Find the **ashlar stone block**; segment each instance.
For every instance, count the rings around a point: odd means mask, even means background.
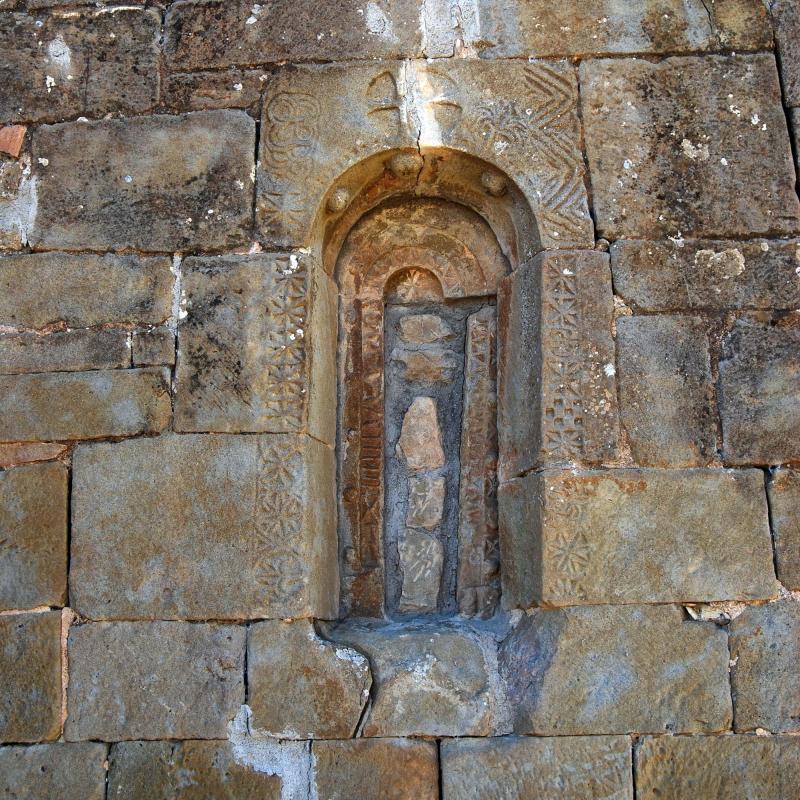
[[[615,291],[630,306],[639,311],[680,311],[742,309],[769,309],[792,310],[800,307],[800,240],[762,240],[748,241],[700,240],[681,240],[670,242],[621,240],[611,244],[611,260]]]
[[[497,738],[444,740],[441,746],[442,800],[520,800],[527,798],[538,800],[633,800],[630,742],[626,736],[533,738],[508,736]]]
[[[622,316],[616,320],[618,375],[621,419],[636,464],[657,467],[688,467],[709,465],[716,453],[716,421],[707,324],[702,318],[679,315]]]
[[[186,316],[180,320],[178,332],[179,348],[176,397],[176,428],[183,431],[252,432],[307,432],[331,445],[335,437],[336,292],[333,282],[310,257],[293,255],[255,255],[185,259],[182,289],[185,294]]]
[[[60,462],[27,465],[0,472],[0,610],[34,608],[40,606],[62,606],[66,600],[67,582],[67,468]]]
[[[170,317],[174,277],[170,272],[171,262],[167,257],[144,257],[108,254],[103,256],[88,254],[49,253],[10,254],[0,258],[0,325],[18,328],[41,329],[61,322],[70,328],[85,328],[109,323],[155,325],[165,322]]]
[[[773,326],[739,319],[723,341],[719,370],[719,404],[722,423],[724,460],[732,464],[777,464],[800,459],[800,438],[796,435],[800,415],[800,320],[787,317],[782,324]]]
[[[609,240],[622,238],[713,237],[793,234],[800,230],[800,204],[794,189],[795,177],[775,62],[772,54],[738,56],[676,57],[655,63],[633,59],[583,61],[580,68],[582,106],[598,233]]]
[[[78,330],[56,331],[46,335],[28,333],[0,335],[0,374],[36,373],[54,371],[78,371],[122,368],[131,366],[130,333],[118,327],[98,330]]]
[[[3,677],[3,690],[0,694],[0,742],[37,742],[57,739],[61,732],[61,612],[0,615],[0,673]],[[0,748],[1,754],[6,748]]]
[[[70,573],[71,603],[81,615],[91,618],[223,619],[313,617],[332,618],[338,610],[333,452],[318,441],[299,435],[232,436],[226,435],[166,435],[161,437],[79,447],[74,454],[72,547]],[[153,479],[153,465],[158,465],[158,479]]]
[[[65,738],[69,741],[93,739],[112,741],[140,739],[226,738],[228,726],[244,701],[245,629],[237,626],[159,621],[149,623],[127,622],[72,625],[68,641],[69,677]]]
[[[176,116],[159,115],[88,123],[80,122],[38,127],[32,144],[38,206],[30,237],[33,246],[42,249],[133,249],[145,251],[171,251],[189,249],[220,249],[239,245],[249,239],[252,208],[252,180],[255,122],[242,111],[205,111]]]
[[[168,109],[173,113],[183,113],[191,111],[233,108],[241,108],[257,113],[265,81],[271,76],[264,70],[244,69],[229,69],[231,70],[182,73],[174,73],[167,76],[162,90],[161,105]]]
[[[128,7],[121,8],[59,12],[45,15],[7,14],[0,15],[0,50],[5,54],[0,69],[0,83],[5,87],[0,102],[0,118],[4,121],[56,121],[80,115],[92,117],[108,113],[133,114],[145,112],[156,104],[158,93],[161,19],[157,9],[139,9]]]
[[[800,600],[790,596],[778,602],[748,608],[730,623],[731,678],[734,707],[734,725],[737,732],[753,731],[760,728],[776,733],[800,733],[800,710],[796,699],[800,696],[800,673],[797,668],[800,661]]]
[[[144,366],[171,365],[175,363],[176,354],[175,333],[169,327],[163,326],[144,331],[134,332],[131,344],[133,365],[139,367]]]
[[[189,741],[179,742],[139,741],[120,742],[112,746],[109,756],[108,795],[115,800],[151,800],[165,798],[180,800],[202,800],[206,798],[276,800],[281,799],[281,779],[277,776],[258,771],[237,761],[234,748],[228,741]]]
[[[790,590],[800,590],[800,471],[793,469],[780,469],[774,473],[767,487],[773,532],[778,579]]]
[[[100,743],[55,743],[23,747],[0,747],[0,794],[14,800],[43,800],[47,798],[57,798],[61,800],[106,800],[106,772],[104,766],[108,746]]]
[[[774,574],[763,474],[757,470],[667,470],[623,469],[585,472],[546,470],[501,485],[500,495],[503,602],[509,607],[534,605],[565,606],[577,604],[699,602],[733,599],[749,600],[775,597],[779,589]]]
[[[645,737],[636,754],[637,796],[643,800],[659,800],[667,796],[672,800],[717,800],[723,796],[727,800],[750,800],[754,798],[773,798],[777,800],[789,800],[796,795],[797,775],[800,768],[800,738],[787,736],[767,737],[744,736],[684,737],[663,736],[656,738]]]
[[[326,633],[334,641],[348,645],[367,656],[371,665],[373,682],[371,706],[364,721],[362,735],[366,737],[409,736],[484,736],[493,734],[504,722],[497,672],[494,638],[466,627],[445,623],[393,623],[349,621],[331,627]]]
[[[169,370],[164,368],[44,373],[0,376],[0,442],[87,439],[161,432],[171,420],[170,378]]]
[[[516,734],[551,735],[718,732],[730,729],[732,713],[728,682],[728,650],[726,633],[714,624],[688,621],[679,607],[629,605],[539,610],[525,617],[500,647],[499,660]]]
[[[248,632],[248,704],[252,711],[250,726],[259,733],[282,739],[347,739],[353,737],[369,695],[371,677],[368,659],[356,651],[327,641],[317,636],[311,621],[299,620],[293,622],[267,621],[254,624]]]
[[[770,10],[774,28],[785,100],[788,107],[800,107],[800,9],[793,0],[772,0],[770,4]]]
[[[499,357],[498,362],[498,428],[500,448],[499,475],[504,481],[540,465],[571,462],[598,463],[615,458],[618,434],[614,344],[611,333],[613,301],[608,255],[592,252],[542,253],[531,263],[519,268],[501,283],[498,298]]]
[[[355,797],[390,797],[394,800],[435,800],[439,797],[438,784],[438,756],[435,742],[390,738],[376,739],[358,739],[347,741],[315,741],[312,746],[312,754],[315,764],[314,782],[317,796],[329,800],[350,800]]]
[[[530,0],[526,2],[498,3],[482,0],[475,29],[466,28],[467,41],[474,40],[484,58],[524,57],[583,56],[633,53],[652,54],[669,54],[727,49],[744,50],[771,49],[772,35],[767,14],[761,0],[720,0],[708,6],[700,0],[650,0],[643,2],[619,4],[611,0],[594,0],[578,3],[555,4],[546,0]]]

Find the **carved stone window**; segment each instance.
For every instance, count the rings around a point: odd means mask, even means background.
[[[500,599],[497,511],[496,292],[510,268],[490,228],[478,214],[458,204],[434,199],[393,199],[365,215],[350,232],[340,252],[336,272],[340,290],[338,451],[339,455],[339,528],[342,614],[364,616],[461,613],[465,616],[491,616]]]

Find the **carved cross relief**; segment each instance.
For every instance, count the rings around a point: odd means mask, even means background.
[[[496,486],[497,457],[496,352],[496,288],[509,268],[490,229],[477,214],[450,202],[416,199],[387,203],[363,218],[348,236],[337,266],[340,295],[338,454],[339,458],[339,525],[343,614],[371,617],[460,613],[465,616],[491,616],[499,601],[500,587]]]

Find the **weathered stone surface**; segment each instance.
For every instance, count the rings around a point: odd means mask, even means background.
[[[167,320],[171,312],[173,277],[170,271],[170,259],[162,257],[141,258],[134,256],[54,253],[8,254],[0,259],[0,325],[22,328],[40,329],[60,322],[71,328],[93,327],[106,323],[159,324]]]
[[[734,241],[708,240],[687,240],[666,243],[662,242],[618,241],[611,245],[611,259],[615,291],[630,306],[643,311],[669,311],[741,309],[796,309],[800,304],[800,240],[776,240]]]
[[[681,737],[663,736],[656,738],[645,738],[636,753],[637,798],[644,800],[659,800],[666,797],[676,800],[749,800],[756,798],[790,800],[796,793],[798,771],[800,767],[800,739],[793,737],[718,736],[714,737]]]
[[[72,625],[68,642],[69,676],[65,738],[70,741],[93,739],[112,741],[146,738],[226,738],[228,725],[244,701],[245,631],[242,627],[172,622],[121,622]]]
[[[419,527],[432,530],[441,523],[445,496],[445,481],[443,477],[432,477],[423,475],[409,477],[409,498],[406,524],[412,527]]]
[[[30,168],[26,158],[11,160],[0,156],[0,250],[17,250],[27,245],[31,218],[35,213],[37,200],[35,183],[30,179]]]
[[[325,618],[335,616],[338,604],[334,502],[333,452],[315,440],[297,435],[240,436],[166,435],[156,438],[79,447],[73,458],[73,518],[70,585],[72,605],[83,615],[92,618],[155,618],[213,619],[315,616]],[[157,480],[153,480],[153,465],[158,465]]]
[[[403,348],[396,348],[391,355],[391,360],[403,364],[403,376],[405,380],[419,382],[448,382],[452,380],[459,366],[452,352],[448,349],[433,346],[422,349],[411,350]]]
[[[0,795],[13,800],[47,800],[52,797],[61,800],[105,800],[106,776],[104,765],[107,749],[105,744],[87,743],[58,743],[25,747],[0,747]]]
[[[312,750],[316,768],[314,780],[317,796],[329,800],[348,800],[355,797],[391,798],[395,800],[435,800],[439,797],[438,786],[438,763],[436,743],[402,739],[384,738],[384,739],[341,741],[322,741],[313,743]]]
[[[450,175],[441,147],[472,154],[505,172],[514,182],[513,188],[502,182],[498,190],[528,201],[537,220],[536,249],[594,246],[594,239],[585,187],[577,109],[577,83],[573,68],[564,64],[530,64],[520,61],[491,62],[474,59],[441,59],[433,63],[411,61],[361,65],[282,68],[268,84],[262,112],[257,207],[257,219],[263,238],[271,247],[309,246],[318,209],[327,207],[326,192],[343,190],[352,198],[369,182],[390,180],[396,191],[430,186],[432,195],[441,195],[442,182],[450,182],[465,205],[485,205],[486,189],[479,183],[486,166],[468,179],[462,167]],[[394,149],[405,149],[392,161],[391,179],[380,155]],[[377,158],[342,178],[344,172],[369,156]],[[524,239],[535,232],[521,231]]]
[[[39,373],[37,372],[96,370],[130,367],[131,360],[130,339],[128,331],[121,329],[103,329],[99,330],[79,330],[57,331],[44,336],[33,333],[12,334],[0,335],[0,374]]]
[[[171,420],[170,380],[169,371],[162,368],[143,369],[29,374],[0,377],[0,441],[29,441],[87,439],[161,432]]]
[[[800,673],[797,666],[800,661],[800,600],[789,597],[778,602],[756,607],[749,607],[730,623],[731,676],[734,707],[734,725],[737,732],[751,731],[760,728],[777,733],[800,732],[800,711],[797,700],[800,695]]]
[[[135,332],[132,337],[132,357],[134,366],[145,366],[172,365],[175,361],[175,334],[169,327],[159,327],[147,331]]]
[[[228,742],[206,741],[164,742],[148,741],[132,741],[113,744],[109,755],[108,796],[117,800],[162,800],[203,800],[207,798],[236,800],[250,798],[261,800],[281,800],[281,781],[279,777],[261,772],[238,762],[232,745]]]
[[[265,81],[270,77],[262,70],[233,69],[221,72],[174,73],[167,76],[162,98],[162,105],[172,111],[178,113],[200,110],[234,108],[257,109]]]
[[[800,9],[793,0],[771,0],[770,7],[778,51],[784,96],[788,107],[800,106]]]
[[[615,457],[618,431],[613,339],[611,332],[613,301],[608,255],[600,253],[541,253],[531,264],[521,267],[501,283],[498,300],[499,359],[498,364],[499,397],[498,426],[500,449],[499,473],[503,481],[543,464],[571,462],[598,463]]]
[[[706,466],[714,459],[716,444],[716,422],[713,404],[714,393],[711,371],[707,323],[700,317],[653,315],[621,317],[616,321],[619,395],[621,421],[626,432],[634,460],[638,464],[657,467]]]
[[[0,444],[0,467],[5,468],[31,462],[47,461],[57,458],[66,451],[69,445],[56,443],[40,443],[14,443]]]
[[[436,611],[441,583],[444,555],[442,543],[434,535],[413,530],[406,530],[399,540],[398,545],[402,586],[398,609],[400,613],[427,613]]]
[[[603,734],[624,733],[679,733],[716,732],[729,729],[732,716],[728,682],[728,653],[726,633],[714,624],[687,621],[680,608],[672,606],[599,606],[572,609],[538,610],[523,619],[500,648],[499,659],[512,714],[515,733],[543,735]]]
[[[414,345],[422,345],[433,344],[451,339],[454,335],[452,330],[442,317],[434,314],[416,314],[403,317],[400,321],[400,337],[404,342]]]
[[[33,742],[57,739],[61,731],[61,614],[57,612],[0,616],[0,673],[3,677],[3,690],[0,694],[0,741],[21,742]]]
[[[792,469],[780,469],[774,473],[767,487],[775,549],[777,573],[781,582],[791,590],[800,590],[800,471]]]
[[[724,460],[733,464],[775,464],[800,459],[800,437],[796,436],[800,414],[800,320],[787,318],[782,325],[771,326],[743,320],[738,321],[723,342],[719,371],[719,403],[722,422]]]
[[[589,2],[557,4],[544,0],[500,4],[482,0],[475,30],[466,29],[467,41],[474,40],[484,57],[528,56],[532,57],[577,56],[634,53],[661,53],[668,54],[726,49],[743,50],[771,49],[772,33],[762,0],[720,0],[708,7],[700,0],[649,0],[642,2],[619,4],[611,0],[593,0]]]
[[[548,470],[503,484],[500,491],[503,598],[507,607],[607,603],[678,602],[768,598],[777,595],[762,473],[757,470],[618,470],[581,472]]]
[[[598,233],[607,238],[715,237],[795,233],[800,227],[800,205],[793,188],[795,179],[774,57],[770,54],[732,57],[672,58],[656,63],[630,59],[584,61],[580,66],[582,106]]]
[[[398,457],[404,460],[409,470],[414,471],[437,469],[443,466],[445,462],[441,431],[438,420],[438,413],[436,401],[430,397],[418,396],[413,400],[404,417],[400,436],[396,446]]]
[[[131,7],[58,13],[47,15],[9,14],[0,16],[0,50],[5,54],[0,69],[0,83],[5,87],[0,102],[0,120],[54,121],[79,115],[100,116],[111,111],[126,114],[142,113],[155,105],[158,93],[159,44],[161,20],[157,9],[137,9]]]
[[[254,624],[248,632],[248,704],[252,710],[251,729],[281,739],[347,739],[353,737],[368,697],[371,680],[369,664],[366,658],[354,650],[334,644],[317,637],[312,621],[301,620],[293,622],[267,621]]]
[[[477,739],[446,740],[442,742],[441,757],[443,800],[523,800],[527,798],[540,800],[633,800],[630,744],[627,737],[593,737],[524,738],[512,737]]]
[[[411,0],[394,0],[390,3],[365,5],[351,0],[340,0],[323,8],[312,0],[282,1],[265,6],[252,4],[249,0],[207,0],[200,2],[181,1],[172,5],[166,19],[167,40],[166,47],[171,63],[178,68],[189,70],[236,65],[245,66],[280,61],[329,61],[361,59],[388,59],[423,55],[418,6]]]
[[[390,624],[353,621],[336,625],[330,629],[330,638],[353,647],[369,657],[373,678],[372,703],[363,727],[363,735],[369,737],[400,736],[489,736],[503,723],[497,682],[494,639],[490,635],[445,622]]]
[[[19,609],[63,605],[66,599],[67,579],[67,472],[65,465],[55,462],[46,464],[23,466],[0,473],[0,609]]]
[[[332,445],[335,439],[335,426],[336,302],[336,288],[312,258],[302,255],[258,255],[187,259],[184,263],[183,291],[186,299],[186,315],[178,325],[179,350],[176,399],[176,426],[178,430],[236,432],[306,432]]]
[[[38,209],[30,236],[31,243],[38,248],[87,249],[136,249],[146,251],[225,248],[240,244],[249,238],[255,121],[241,111],[208,111],[176,116],[161,115],[86,123],[80,122],[38,127],[31,147],[38,162],[36,168]]]

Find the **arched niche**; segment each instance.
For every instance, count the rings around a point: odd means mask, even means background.
[[[522,241],[533,241],[533,230],[517,231],[510,200],[490,213],[502,226],[505,248],[484,216],[469,206],[439,197],[389,191],[380,200],[376,194],[357,198],[339,216],[339,225],[326,225],[323,258],[339,289],[338,400],[337,436],[339,531],[342,609],[344,615],[402,617],[407,614],[462,614],[466,616],[490,616],[499,604],[500,586],[497,511],[497,353],[496,296],[500,282],[511,272]],[[493,173],[505,191],[493,198],[483,187],[474,193],[473,202],[485,207],[503,202],[502,195],[513,190],[503,176]],[[348,224],[360,208],[367,211]]]

